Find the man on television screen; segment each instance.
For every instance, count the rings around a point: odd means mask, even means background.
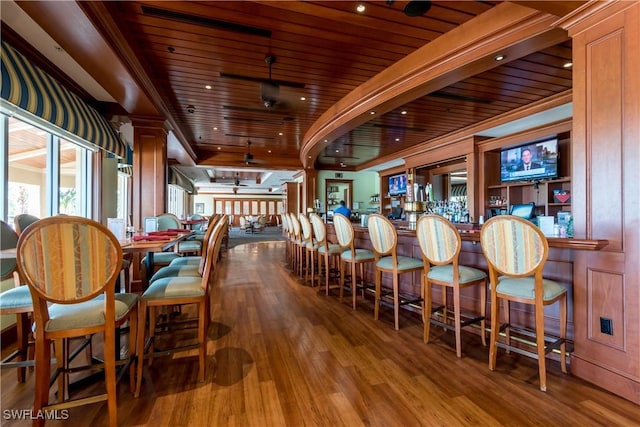
[[[526,171],[528,170],[542,168],[542,164],[538,162],[532,161],[533,156],[531,150],[528,148],[526,148],[521,151],[521,161],[518,167],[517,171]]]

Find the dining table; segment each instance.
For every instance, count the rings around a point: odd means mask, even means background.
[[[194,231],[186,229],[174,229],[176,230],[161,232],[154,232],[144,235],[137,235],[121,243],[121,247],[124,253],[145,253],[145,267],[148,274],[143,278],[145,289],[151,274],[154,270],[154,253],[159,252],[163,252],[173,248],[176,244],[194,234]]]

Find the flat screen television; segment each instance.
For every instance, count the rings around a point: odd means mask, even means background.
[[[394,196],[406,194],[407,188],[407,183],[406,174],[399,174],[401,175],[396,175],[388,177],[389,191],[389,195]]]
[[[550,179],[558,177],[558,140],[554,138],[542,141],[530,143],[515,147],[502,150],[500,156],[501,178],[501,182],[526,181],[533,181],[537,180]]]

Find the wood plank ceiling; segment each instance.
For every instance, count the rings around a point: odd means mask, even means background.
[[[205,1],[199,2],[127,1],[102,4],[137,58],[197,157],[196,163],[202,165],[294,170],[302,168],[299,151],[307,129],[329,108],[357,87],[420,47],[501,3],[496,1],[433,1],[427,13],[412,17],[404,13],[405,1],[369,1],[363,14],[356,11],[357,1]],[[571,88],[571,69],[563,66],[571,60],[571,45],[568,39],[564,42],[515,60],[507,59],[500,65],[421,97],[389,112],[373,116],[369,122],[354,129],[347,129],[313,160],[315,168],[357,170],[372,164],[377,159]],[[98,27],[105,16],[95,13],[93,1],[79,4]],[[278,91],[267,93],[275,82],[279,83]],[[270,70],[266,57],[273,59]]]

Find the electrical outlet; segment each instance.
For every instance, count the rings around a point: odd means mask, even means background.
[[[605,317],[600,317],[600,329],[601,333],[611,335],[613,335],[613,328],[612,319],[604,318]]]

